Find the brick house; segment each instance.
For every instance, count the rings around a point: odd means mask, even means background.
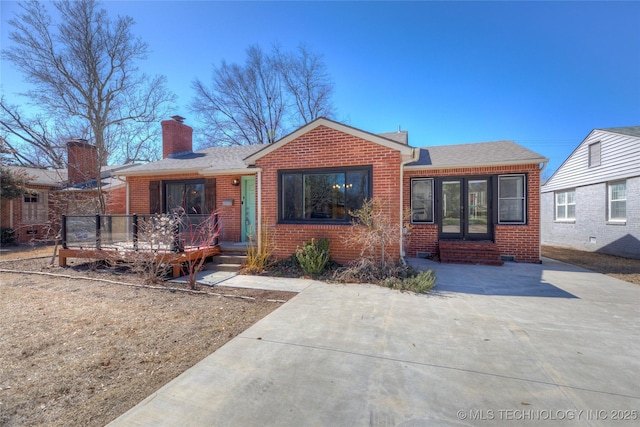
[[[481,262],[489,253],[499,261],[501,257],[526,262],[540,262],[540,169],[546,158],[512,142],[506,141],[450,146],[416,148],[409,146],[407,132],[401,131],[376,135],[323,118],[317,119],[270,145],[216,147],[192,152],[192,129],[178,116],[161,123],[163,134],[163,160],[133,167],[120,172],[127,182],[127,213],[142,214],[168,212],[177,207],[196,213],[218,212],[221,225],[221,241],[242,242],[259,227],[266,226],[273,230],[277,258],[287,258],[304,242],[314,238],[328,237],[333,259],[343,264],[358,256],[360,249],[347,246],[343,241],[346,227],[352,227],[348,212],[359,207],[365,199],[378,198],[384,201],[387,216],[396,224],[400,243],[390,249],[395,257],[440,255],[443,260],[462,261],[460,251],[467,249],[478,252],[474,256]],[[443,254],[445,246],[455,249],[449,255]]]
[[[640,126],[623,127],[592,130],[541,188],[542,224],[542,244],[570,247],[580,250],[600,252],[624,257],[640,259]]]
[[[64,213],[79,214],[95,213],[95,190],[97,171],[97,162],[96,147],[83,140],[71,140],[67,144],[68,169],[47,169],[18,166],[4,166],[8,169],[26,174],[29,178],[26,191],[23,196],[12,200],[0,200],[1,218],[0,227],[14,229],[16,242],[21,243],[53,240],[59,229],[60,216]],[[125,168],[127,166],[103,166],[100,171],[103,190],[106,194],[107,206],[107,214],[125,214],[126,197],[124,182],[115,178],[114,173]]]

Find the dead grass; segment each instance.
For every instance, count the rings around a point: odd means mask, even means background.
[[[542,256],[550,258],[574,265],[614,277],[621,280],[640,285],[640,260],[631,259],[593,252],[580,251],[568,248],[553,246],[542,246]]]
[[[288,300],[292,294],[282,292],[247,290],[227,288],[205,288],[200,290],[226,294],[228,297],[112,284],[86,279],[90,276],[131,283],[140,283],[136,276],[78,269],[47,268],[53,248],[49,247],[21,253],[14,251],[0,255],[0,269],[30,270],[71,275],[73,279],[21,273],[0,273],[0,361],[0,426],[102,426],[123,413],[166,383],[214,351],[280,305],[272,300]],[[255,299],[235,298],[231,295]]]

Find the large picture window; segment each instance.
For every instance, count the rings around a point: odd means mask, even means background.
[[[555,192],[555,201],[556,221],[562,221],[575,220],[575,190],[569,190],[565,191]]]
[[[433,223],[434,219],[433,186],[433,179],[427,178],[415,178],[411,180],[411,223]]]
[[[279,171],[279,219],[283,222],[347,222],[351,219],[349,212],[362,207],[363,202],[371,197],[371,167],[357,167],[359,168],[323,169],[288,171]]]
[[[626,221],[626,181],[609,183],[608,188],[608,205],[609,221]]]
[[[526,175],[499,175],[498,189],[499,197],[498,222],[502,224],[522,224],[526,223]]]

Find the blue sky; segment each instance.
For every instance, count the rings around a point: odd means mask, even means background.
[[[410,145],[425,146],[511,139],[551,159],[546,175],[555,170],[592,129],[640,124],[640,2],[576,2],[570,1],[542,2],[316,2],[108,1],[103,4],[111,14],[131,15],[136,21],[134,31],[150,45],[151,55],[140,67],[148,74],[166,74],[169,88],[179,96],[178,114],[189,117],[187,107],[192,97],[191,82],[196,78],[208,80],[213,65],[223,60],[243,63],[247,46],[258,43],[267,51],[274,41],[291,50],[302,41],[323,56],[336,87],[334,101],[338,120],[373,133],[408,129]],[[2,93],[9,99],[22,89],[20,76],[4,61],[0,65]],[[16,3],[1,1],[1,46],[6,46],[9,27],[5,23],[17,9]]]

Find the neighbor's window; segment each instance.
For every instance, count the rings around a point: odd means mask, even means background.
[[[359,168],[321,169],[286,171],[279,171],[279,217],[280,221],[303,222],[348,222],[351,218],[348,212],[361,208],[364,200],[371,198],[371,167],[357,167]]]
[[[500,175],[498,182],[499,205],[498,214],[498,222],[502,224],[524,224],[526,221],[526,175]]]
[[[45,192],[30,191],[23,194],[22,215],[22,221],[25,223],[43,223],[47,221],[47,213],[48,209],[47,198],[47,193]]]
[[[626,181],[609,183],[608,188],[608,205],[609,221],[626,221]]]
[[[429,178],[416,178],[411,180],[411,223],[433,223],[434,219],[433,186],[433,179]]]
[[[597,143],[590,144],[588,148],[589,152],[589,167],[593,167],[598,166],[601,164],[601,143],[599,142],[595,142]]]
[[[204,213],[205,200],[204,183],[201,179],[197,181],[187,181],[165,182],[165,212],[170,213],[184,209],[184,212],[188,214],[200,214]]]
[[[565,220],[575,220],[575,190],[566,190],[568,191],[555,192],[555,204],[556,220],[560,221]]]

